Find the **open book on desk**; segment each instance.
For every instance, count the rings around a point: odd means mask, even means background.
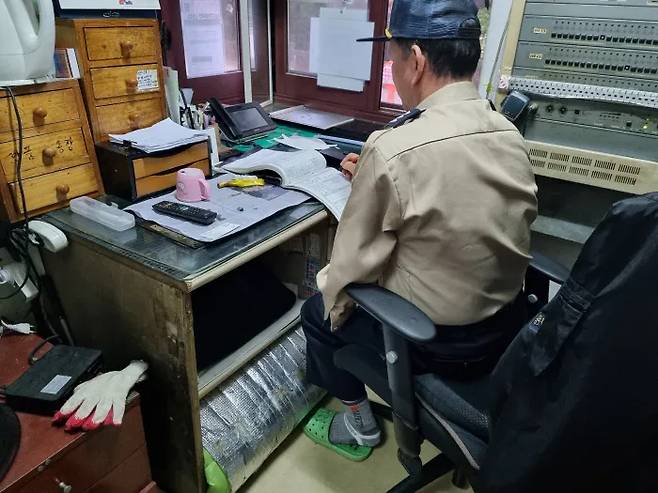
[[[325,159],[321,154],[314,150],[307,150],[290,152],[274,151],[265,149],[223,166],[223,170],[237,174],[258,174],[262,176],[262,172],[273,172],[281,178],[281,187],[302,191],[312,196],[324,204],[339,221],[351,190],[350,182],[345,178],[341,172],[333,168],[327,167]]]

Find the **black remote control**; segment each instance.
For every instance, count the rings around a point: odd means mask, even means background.
[[[155,211],[167,215],[181,219],[205,225],[213,224],[217,216],[217,213],[209,210],[168,201],[162,201],[152,206]]]

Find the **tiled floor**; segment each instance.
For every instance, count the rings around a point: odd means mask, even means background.
[[[396,447],[391,423],[384,422],[385,431],[387,438],[382,446],[376,448],[370,458],[362,463],[351,462],[324,448],[313,443],[298,430],[285,441],[260,469],[239,491],[252,493],[383,493],[406,476],[396,457]],[[424,488],[422,493],[473,493],[469,490],[461,490],[453,487],[450,474]],[[427,442],[423,445],[422,458],[424,462],[436,455],[438,451]],[[332,400],[325,405],[335,409],[340,409],[340,401]]]

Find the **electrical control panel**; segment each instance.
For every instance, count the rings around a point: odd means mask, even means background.
[[[499,87],[501,94],[514,89],[522,92],[532,98],[524,132],[530,148],[533,167],[537,174],[636,194],[658,190],[658,0],[522,0],[514,2],[510,19]]]

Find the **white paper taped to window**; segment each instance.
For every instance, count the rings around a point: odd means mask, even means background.
[[[357,43],[355,39],[373,36],[374,23],[370,22],[321,17],[319,21],[318,32],[319,53],[318,60],[318,73],[363,80],[370,80],[373,43]]]
[[[357,92],[363,92],[364,86],[364,81],[360,79],[349,78],[320,73],[317,77],[317,86],[324,87],[334,88]]]
[[[368,21],[368,11],[364,9],[360,9],[342,8],[344,9],[323,7],[320,10],[320,17],[327,18],[334,18],[346,20],[363,21]]]
[[[315,17],[310,19],[310,32],[309,55],[309,71],[314,74],[318,73],[320,47],[319,46],[319,18]]]
[[[187,78],[194,78],[218,75],[225,73],[224,60],[223,24],[221,12],[221,3],[217,0],[180,0],[180,9]]]

